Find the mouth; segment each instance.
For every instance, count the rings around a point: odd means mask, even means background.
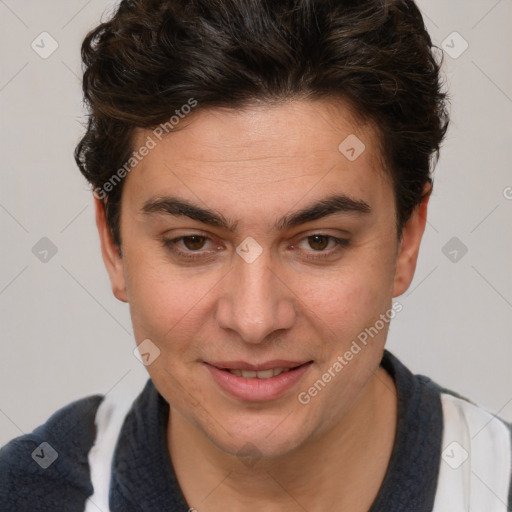
[[[258,364],[252,364],[241,361],[204,363],[215,381],[223,391],[236,398],[249,401],[262,401],[277,398],[293,387],[309,369],[314,361],[297,361],[276,360]]]
[[[220,370],[225,371],[242,378],[249,378],[268,379],[296,369],[304,365],[312,363],[313,361],[298,362],[294,361],[275,360],[257,365],[244,362],[220,362],[206,363]]]
[[[228,369],[224,369],[232,374],[243,378],[247,378],[268,379],[289,371],[295,369],[295,368],[272,368],[267,370],[255,371],[250,370]]]

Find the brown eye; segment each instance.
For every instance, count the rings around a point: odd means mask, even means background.
[[[166,250],[170,251],[173,258],[188,262],[208,262],[215,256],[213,253],[217,253],[223,249],[219,244],[214,245],[214,250],[212,251],[205,250],[208,243],[213,243],[211,237],[195,234],[178,237],[173,239],[163,238],[161,240],[162,245]]]
[[[328,246],[329,240],[332,237],[325,235],[320,235],[316,234],[308,237],[308,242],[311,248],[315,250],[321,251],[326,249],[325,248]]]
[[[188,249],[192,251],[199,250],[203,248],[207,239],[206,237],[196,235],[192,235],[190,236],[182,237],[182,241],[184,246]]]
[[[350,239],[342,239],[322,233],[315,233],[301,239],[301,240],[297,247],[300,249],[302,257],[306,260],[317,262],[321,260],[333,259],[339,257],[341,252],[350,245]]]

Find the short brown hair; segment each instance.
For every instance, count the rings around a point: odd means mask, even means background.
[[[220,107],[240,108],[256,100],[271,102],[297,98],[343,98],[353,106],[361,119],[372,121],[378,130],[382,155],[393,182],[396,204],[398,234],[422,198],[424,184],[432,182],[431,173],[449,122],[446,107],[446,93],[441,90],[440,69],[442,58],[436,59],[432,42],[417,6],[409,0],[122,0],[111,18],[94,29],[84,39],[81,50],[84,65],[83,92],[89,111],[87,131],[75,149],[75,159],[82,173],[96,190],[102,190],[107,219],[115,244],[121,245],[119,220],[123,181],[105,191],[104,184],[133,156],[132,138],[135,128],[153,128],[169,120],[170,116],[193,98],[199,108]]]

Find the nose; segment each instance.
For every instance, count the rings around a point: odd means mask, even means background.
[[[279,270],[276,265],[272,268],[271,256],[268,250],[263,250],[259,257],[250,263],[236,255],[233,268],[223,281],[223,285],[216,310],[218,323],[221,328],[235,331],[244,342],[254,344],[263,343],[273,332],[291,328],[296,318],[295,296],[292,290],[286,284],[286,277],[279,274]]]

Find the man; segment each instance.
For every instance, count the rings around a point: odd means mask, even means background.
[[[418,8],[410,1],[363,2],[218,0],[122,1],[114,16],[91,32],[83,42],[84,94],[91,111],[87,130],[75,153],[79,168],[92,185],[103,257],[115,297],[129,304],[136,342],[151,379],[139,396],[121,404],[108,395],[88,397],[65,407],[32,433],[14,440],[0,451],[2,510],[70,510],[325,511],[510,511],[511,426],[422,376],[415,376],[384,348],[390,321],[403,309],[398,299],[412,282],[432,188],[431,171],[448,123],[436,60]],[[53,450],[52,464],[36,464]]]

